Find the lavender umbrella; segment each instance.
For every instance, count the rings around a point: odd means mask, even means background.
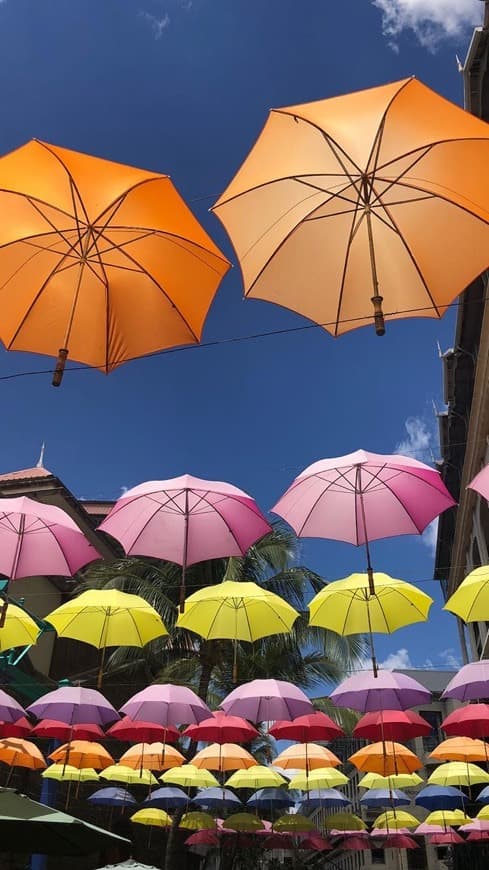
[[[63,686],[41,697],[27,708],[28,712],[40,719],[47,718],[73,725],[86,724],[94,724],[102,726],[113,722],[119,718],[119,714],[100,692],[95,690],[76,686]]]
[[[463,666],[448,684],[441,697],[444,698],[452,698],[461,701],[467,701],[483,699],[489,697],[489,660],[481,660]]]
[[[270,531],[271,527],[252,498],[240,489],[227,483],[205,480],[186,475],[168,480],[145,482],[127,491],[116,503],[99,528],[116,538],[123,546],[127,555],[147,555],[177,563],[183,567],[180,606],[183,611],[185,588],[185,571],[187,566],[210,559],[243,555],[253,543]]]
[[[165,727],[198,723],[212,716],[211,712],[205,703],[191,690],[183,686],[177,686],[170,684],[154,684],[147,687],[130,698],[121,709],[121,712],[136,721],[140,720],[155,723]]]
[[[100,789],[95,792],[87,798],[88,802],[95,805],[118,806],[124,807],[137,804],[136,800],[128,790],[117,787],[109,787]]]
[[[384,710],[401,710],[431,702],[431,693],[415,680],[403,674],[385,670],[380,670],[376,676],[366,671],[359,672],[343,681],[331,694],[331,699],[335,705],[365,712]]]
[[[302,715],[314,712],[313,705],[303,692],[291,683],[272,679],[264,679],[262,680],[255,680],[238,687],[229,694],[220,705],[227,714],[241,716],[253,722],[266,722],[280,720],[292,720]]]
[[[7,693],[0,689],[0,721],[6,723],[14,723],[25,716],[25,711],[17,701],[10,697]]]

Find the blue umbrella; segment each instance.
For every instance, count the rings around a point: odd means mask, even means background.
[[[395,789],[369,789],[360,800],[360,804],[366,807],[395,807],[406,806],[411,803],[411,799],[406,793],[401,790]]]
[[[347,798],[339,790],[332,788],[326,789],[318,789],[309,791],[307,797],[302,801],[300,806],[301,810],[310,810],[322,807],[329,808],[343,808],[349,806],[352,802]]]
[[[162,787],[150,793],[143,803],[143,807],[149,807],[167,810],[184,808],[192,802],[188,795],[182,789],[175,787]]]
[[[193,802],[202,809],[211,809],[230,808],[237,809],[243,806],[241,800],[229,789],[224,789],[221,787],[213,787],[200,790],[193,799]]]
[[[489,786],[486,786],[479,794],[476,800],[484,804],[488,804],[489,802]]]
[[[247,806],[254,808],[267,810],[273,808],[287,808],[293,806],[295,802],[285,790],[281,788],[271,787],[266,787],[258,790],[247,800]]]
[[[415,804],[423,807],[429,810],[446,810],[462,808],[467,801],[467,798],[462,791],[454,787],[448,786],[443,787],[434,785],[426,787],[419,792],[415,800]]]
[[[122,788],[116,787],[101,788],[88,797],[87,801],[95,805],[118,806],[131,806],[137,804],[137,802],[130,792]]]

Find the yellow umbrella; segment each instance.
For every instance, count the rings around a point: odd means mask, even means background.
[[[297,833],[313,831],[315,828],[314,823],[303,815],[299,813],[286,813],[277,819],[273,824],[273,830],[277,832],[290,833],[298,832]]]
[[[177,627],[192,631],[208,640],[223,639],[233,640],[234,646],[234,681],[236,681],[236,658],[238,641],[253,642],[258,639],[272,635],[290,632],[293,624],[299,615],[289,604],[277,595],[251,582],[227,581],[199,590],[186,599],[184,613],[180,613],[176,623]]]
[[[332,768],[319,768],[306,773],[306,772],[298,774],[291,779],[288,788],[307,791],[316,789],[333,788],[346,784],[350,780],[341,772]]]
[[[151,770],[160,771],[170,768],[177,767],[185,763],[185,757],[175,748],[161,742],[156,742],[152,743],[139,743],[133,746],[122,755],[119,763],[133,769],[138,769],[145,768]]]
[[[114,764],[114,760],[105,748],[96,742],[81,740],[72,740],[53,751],[49,756],[50,760],[70,765],[77,768],[92,768],[98,770],[106,768]]]
[[[461,737],[457,736],[444,740],[431,752],[429,757],[435,760],[442,761],[488,761],[487,744],[483,740],[466,737]]]
[[[472,820],[461,809],[456,809],[452,810],[440,810],[431,812],[424,821],[424,824],[428,825],[453,826],[459,826],[465,824],[469,824]]]
[[[438,766],[428,778],[427,782],[432,785],[449,786],[468,786],[479,783],[489,783],[489,774],[480,767],[475,764],[467,762],[448,762]]]
[[[200,769],[191,764],[185,764],[180,767],[174,768],[166,771],[160,778],[161,782],[174,784],[183,787],[194,787],[201,788],[214,787],[219,785],[218,781],[211,773],[206,770]]]
[[[382,741],[361,748],[348,759],[358,770],[376,773],[382,776],[390,776],[405,773],[410,774],[423,767],[423,763],[411,750],[399,743],[391,741]]]
[[[325,816],[323,820],[324,827],[328,830],[348,830],[357,831],[366,830],[367,826],[365,822],[358,816],[352,813],[342,812],[338,812],[333,814]]]
[[[119,782],[128,785],[154,785],[158,782],[149,769],[140,769],[136,770],[124,765],[115,764],[101,771],[100,777],[112,782]]]
[[[243,832],[252,832],[264,829],[263,821],[250,813],[243,812],[239,813],[235,813],[225,819],[224,826],[227,829]]]
[[[446,603],[443,609],[450,611],[465,622],[489,621],[489,566],[483,565],[470,572]]]
[[[484,820],[489,820],[489,805],[486,805],[482,807],[482,808],[477,814],[476,818]]]
[[[21,608],[9,602],[5,613],[3,625],[0,629],[0,652],[22,646],[29,646],[35,644],[40,633],[40,629],[36,622]]]
[[[192,764],[196,767],[200,769],[223,771],[233,771],[243,769],[247,769],[256,765],[256,759],[246,750],[237,744],[227,743],[222,744],[214,743],[200,751],[193,757]]]
[[[178,827],[190,830],[199,830],[212,829],[216,827],[216,821],[209,813],[198,811],[185,813],[182,817]]]
[[[168,633],[159,615],[153,607],[140,596],[125,593],[115,589],[108,590],[89,590],[69,601],[50,613],[46,619],[56,630],[59,637],[66,637],[84,642],[103,651],[99,673],[98,686],[102,684],[105,649],[109,647],[129,646],[142,647],[151,641]]]
[[[311,770],[319,768],[323,768],[336,767],[341,765],[341,761],[332,751],[325,747],[314,743],[305,743],[289,747],[277,756],[274,760],[274,765],[285,770],[290,769],[298,769]]]
[[[368,772],[358,781],[358,786],[367,789],[399,789],[417,787],[425,781],[416,773],[407,774],[407,773],[394,775],[384,776],[372,772]]]
[[[163,810],[155,808],[146,808],[139,810],[130,817],[131,822],[147,826],[158,827],[168,827],[171,825],[172,821],[171,817]]]
[[[61,782],[94,782],[99,781],[99,774],[92,768],[77,768],[71,765],[57,764],[53,764],[41,773],[42,778],[51,779]]]
[[[416,828],[419,824],[419,820],[409,813],[401,810],[393,810],[382,813],[378,816],[373,823],[371,827],[379,829],[397,830],[401,828]]]
[[[286,780],[278,773],[271,768],[263,765],[255,765],[245,770],[238,770],[229,777],[225,783],[226,787],[235,788],[244,788],[257,789],[269,787],[278,787],[285,784]]]

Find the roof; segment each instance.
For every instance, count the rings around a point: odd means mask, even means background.
[[[17,480],[28,480],[38,478],[53,477],[53,474],[45,468],[35,466],[37,467],[0,474],[0,481]]]
[[[441,694],[445,689],[452,678],[456,675],[457,671],[453,670],[436,670],[434,669],[412,668],[410,669],[395,669],[395,672],[403,674],[418,681],[428,690],[435,694]]]

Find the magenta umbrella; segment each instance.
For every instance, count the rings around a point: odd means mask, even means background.
[[[376,676],[366,671],[361,671],[346,679],[331,693],[331,699],[336,706],[344,707],[363,712],[367,712],[383,710],[403,710],[426,703],[431,703],[431,693],[418,682],[407,675],[386,670],[379,670]]]
[[[4,691],[0,689],[0,721],[3,723],[14,723],[23,717],[25,717],[25,711],[21,705],[16,700],[12,698]]]
[[[189,688],[168,684],[154,684],[147,687],[130,698],[121,709],[121,712],[135,721],[141,720],[158,724],[165,727],[198,723],[211,717],[211,712],[205,703]]]
[[[208,830],[201,830],[192,834],[185,840],[185,844],[189,846],[205,846],[216,846],[220,844],[219,836],[215,832]]]
[[[442,695],[442,698],[452,698],[461,701],[468,701],[489,698],[489,660],[481,660],[464,665],[457,673],[448,684]]]
[[[98,691],[77,686],[63,686],[41,697],[27,708],[28,712],[40,719],[51,719],[71,725],[86,724],[94,724],[103,726],[119,719],[119,714],[105,697]]]
[[[186,567],[199,562],[216,558],[244,555],[250,546],[270,531],[271,527],[252,498],[240,489],[228,483],[204,480],[186,474],[169,480],[145,482],[129,490],[120,498],[98,528],[110,534],[122,544],[127,555],[145,555],[167,560],[182,565],[182,583],[180,593],[180,607],[183,612],[184,603]]]
[[[258,679],[236,687],[224,700],[220,706],[229,715],[241,716],[253,722],[266,722],[280,720],[292,720],[301,715],[314,712],[313,705],[307,697],[299,688],[288,682],[271,679]]]
[[[419,848],[419,844],[411,837],[405,834],[400,834],[396,832],[395,834],[391,834],[382,841],[382,849],[412,849]]]

